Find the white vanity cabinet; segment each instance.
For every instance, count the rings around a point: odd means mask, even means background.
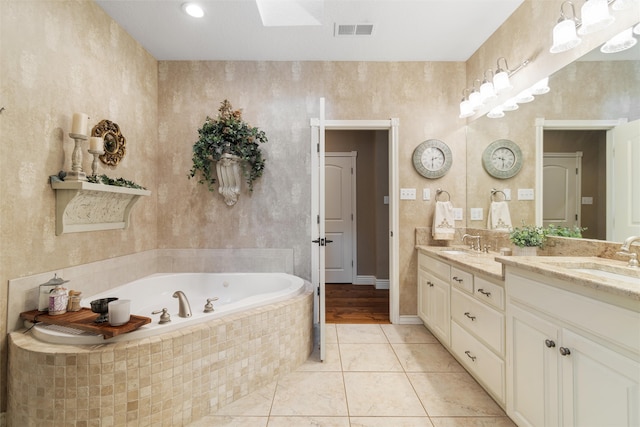
[[[531,426],[601,426],[616,427],[640,425],[640,313],[571,292],[568,284],[530,272],[508,267],[506,276],[507,298],[507,396],[507,413],[520,427]]]
[[[503,287],[459,267],[419,252],[418,259],[418,314],[425,324],[440,341],[501,405],[505,406],[505,367],[504,363],[505,343],[504,291]]]
[[[419,253],[418,258],[418,314],[421,319],[434,335],[447,347],[450,345],[450,289],[449,282],[450,266],[443,262]]]

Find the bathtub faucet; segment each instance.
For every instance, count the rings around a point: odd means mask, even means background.
[[[191,308],[188,300],[185,294],[181,291],[175,291],[173,295],[174,298],[178,298],[179,302],[179,317],[188,318],[192,316]]]

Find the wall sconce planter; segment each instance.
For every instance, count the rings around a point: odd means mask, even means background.
[[[227,154],[223,154],[220,160],[216,162],[216,170],[219,184],[218,189],[219,193],[224,197],[225,203],[229,206],[233,206],[237,202],[240,192],[241,182],[240,157],[238,156]]]
[[[55,175],[51,179],[51,186],[56,192],[56,236],[67,233],[118,229],[128,228],[131,209],[141,196],[149,196],[152,191],[111,185],[97,184],[84,181],[61,181]]]

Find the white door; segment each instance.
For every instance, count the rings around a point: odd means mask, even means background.
[[[607,173],[608,179],[607,191],[608,195],[607,205],[610,210],[608,213],[607,240],[614,241],[622,241],[630,236],[640,235],[640,120],[616,126],[608,134],[608,154],[611,159]]]
[[[356,152],[344,154],[348,153],[325,153],[325,231],[328,244],[326,248],[325,265],[325,282],[330,283],[354,283],[354,258],[353,254],[354,240],[354,211],[355,173],[354,175]]]
[[[581,194],[581,174],[582,152],[574,153],[545,153],[543,169],[543,226],[551,225],[569,227],[580,226],[581,222],[580,208]]]

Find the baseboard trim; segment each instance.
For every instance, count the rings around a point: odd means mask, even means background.
[[[357,275],[353,284],[356,285],[374,285],[376,284],[376,280],[375,276]]]
[[[407,325],[412,324],[423,324],[422,320],[416,315],[400,315],[398,324],[403,324]]]
[[[375,287],[377,290],[390,289],[390,280],[388,279],[379,279],[375,281]]]

